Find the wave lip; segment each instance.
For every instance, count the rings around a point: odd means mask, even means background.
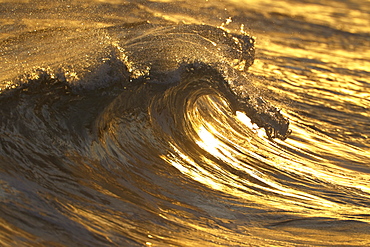
[[[238,111],[243,111],[249,116],[253,123],[266,130],[266,134],[270,139],[277,138],[285,140],[290,133],[288,119],[284,117],[278,109],[265,100],[259,91],[246,76],[247,69],[253,64],[255,52],[254,39],[244,33],[240,34],[230,33],[223,29],[205,25],[190,25],[160,26],[147,23],[131,27],[123,33],[119,32],[116,43],[117,47],[124,52],[126,64],[133,80],[143,78],[153,84],[159,84],[158,88],[167,90],[173,87],[177,87],[185,92],[189,93],[189,90],[184,90],[184,85],[180,86],[178,84],[188,84],[194,86],[198,82],[197,88],[202,85],[213,88],[229,102],[234,113]]]

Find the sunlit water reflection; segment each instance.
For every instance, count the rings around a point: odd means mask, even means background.
[[[66,78],[74,83],[84,78],[97,83],[94,93],[71,96],[74,92],[64,85],[43,89],[41,96],[32,94],[32,88],[1,98],[0,161],[0,243],[4,246],[269,246],[365,246],[370,244],[370,120],[370,4],[366,1],[249,1],[133,1],[55,1],[0,1],[0,83],[2,92],[19,86],[14,78],[20,75],[20,82],[37,78],[37,73],[25,76],[35,66],[44,71],[52,71],[51,65],[60,66]],[[268,138],[264,129],[259,127],[242,111],[233,112],[228,101],[216,91],[196,98],[190,94],[183,105],[175,105],[177,99],[153,111],[136,107],[111,108],[109,113],[112,118],[97,134],[88,126],[103,114],[95,114],[96,101],[105,103],[110,100],[100,85],[117,76],[125,51],[115,39],[118,34],[103,28],[144,21],[165,25],[181,23],[206,24],[236,33],[251,34],[256,40],[256,55],[254,63],[244,75],[258,88],[264,97],[282,110],[282,114],[290,119],[291,135],[285,141]],[[136,98],[124,97],[115,101],[135,105],[148,95],[139,87]],[[101,60],[108,65],[96,73],[94,65]],[[45,31],[45,44],[33,38]],[[118,55],[110,53],[111,46],[118,49]],[[55,80],[59,73],[48,72]],[[53,34],[66,35],[61,37],[50,38]],[[127,79],[123,73],[117,80]],[[96,92],[96,99],[87,99]],[[81,59],[80,54],[89,54]]]

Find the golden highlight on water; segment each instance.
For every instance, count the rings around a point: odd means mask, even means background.
[[[147,0],[141,1],[106,0],[64,1],[34,0],[0,1],[0,246],[366,246],[370,245],[370,49],[370,8],[366,1],[355,0],[335,1],[246,0],[240,1]]]

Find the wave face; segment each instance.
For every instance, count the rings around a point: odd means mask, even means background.
[[[303,23],[292,17],[264,13],[261,6],[251,4],[251,17],[242,18],[284,23],[285,18],[291,18],[282,31],[268,31],[269,24],[262,22],[253,28],[266,30],[271,37],[278,32],[282,36],[290,29],[302,30],[301,44],[283,39],[261,47],[261,54],[255,55],[255,38],[245,33],[244,24],[233,30],[230,17],[221,27],[213,24],[212,10],[220,11],[230,7],[241,19],[244,13],[236,3],[227,2],[227,6],[204,5],[208,13],[198,13],[194,2],[184,1],[175,8],[169,3],[118,3],[86,2],[67,5],[52,3],[46,7],[41,1],[21,4],[0,3],[6,9],[21,16],[29,10],[46,23],[49,19],[56,23],[28,31],[27,26],[37,25],[30,19],[23,19],[25,27],[8,17],[7,33],[0,42],[0,221],[0,243],[4,246],[237,246],[292,245],[367,245],[370,238],[370,185],[368,126],[367,82],[358,78],[369,73],[358,69],[355,74],[350,67],[339,69],[325,60],[330,54],[304,44],[313,32],[333,32],[337,40],[349,34],[333,30],[330,25]],[[339,86],[328,86],[334,79],[321,80],[325,71],[331,71],[331,76],[349,78],[347,92]],[[360,46],[367,46],[367,38],[359,31],[355,35]],[[298,56],[307,50],[312,58]],[[347,127],[338,123],[352,118]],[[362,97],[352,98],[353,89]],[[310,26],[310,35],[301,27]],[[202,24],[197,18],[206,19],[208,24]],[[179,16],[183,18],[189,25],[178,21]],[[122,13],[130,13],[122,22]],[[296,48],[295,55],[286,55]],[[64,15],[56,21],[57,13]]]

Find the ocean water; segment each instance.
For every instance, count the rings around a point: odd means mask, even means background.
[[[283,0],[176,1],[120,0],[62,1],[0,0],[0,246],[369,246],[370,240],[370,2],[366,0],[295,1]]]

